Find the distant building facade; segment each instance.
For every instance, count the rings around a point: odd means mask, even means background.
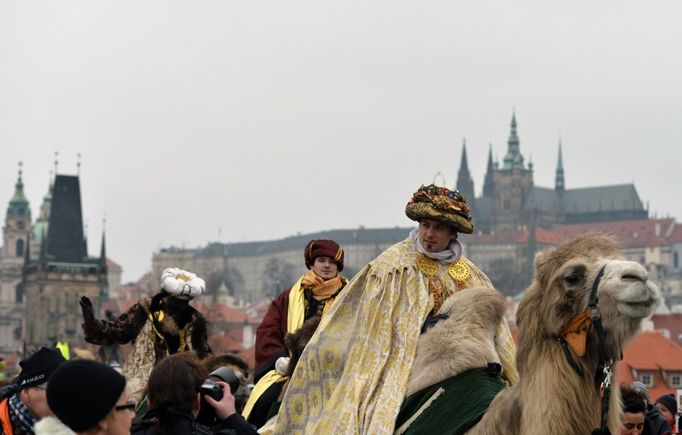
[[[559,143],[554,188],[536,186],[533,177],[534,171],[533,162],[526,163],[521,151],[515,114],[513,114],[506,153],[501,164],[493,161],[492,145],[488,151],[487,166],[481,196],[475,197],[474,182],[468,167],[466,143],[463,147],[456,187],[472,206],[477,234],[511,234],[532,224],[541,228],[549,228],[557,224],[572,224],[647,219],[648,213],[640,199],[634,184],[567,189],[563,164],[561,143]]]
[[[500,290],[510,295],[526,288],[532,274],[534,256],[537,251],[556,245],[568,238],[589,231],[611,232],[624,241],[626,256],[646,265],[658,278],[658,283],[672,295],[682,293],[679,278],[682,274],[682,227],[673,221],[651,220],[633,184],[567,189],[561,147],[559,143],[554,189],[536,186],[533,178],[534,168],[532,163],[527,163],[522,153],[515,114],[513,114],[506,153],[501,163],[493,161],[492,146],[488,152],[487,167],[480,197],[476,197],[474,183],[468,164],[466,143],[463,147],[456,186],[471,205],[476,230],[473,235],[459,237],[465,246],[465,254],[485,271]],[[407,228],[336,230],[270,241],[241,243],[212,243],[200,249],[165,248],[154,254],[152,262],[153,275],[158,278],[165,267],[183,267],[208,277],[208,297],[215,298],[216,290],[224,279],[231,295],[246,300],[271,297],[289,287],[297,277],[305,271],[301,252],[309,239],[330,238],[340,243],[346,251],[346,276],[350,277],[389,246],[406,238],[411,228]],[[641,236],[632,236],[639,231]]]
[[[38,210],[37,218],[33,222],[30,203],[24,192],[21,165],[14,192],[6,209],[0,253],[0,356],[23,350],[42,341],[40,331],[47,331],[44,344],[58,336],[79,338],[80,326],[73,327],[74,322],[80,322],[78,301],[70,294],[84,287],[92,288],[93,273],[84,273],[83,263],[90,269],[94,260],[86,255],[84,263],[76,258],[87,251],[80,205],[80,189],[78,177],[58,176],[60,183],[57,204],[53,201],[56,178],[50,175],[47,191]],[[121,285],[122,267],[108,258],[105,267],[99,270],[106,270],[107,282],[102,300],[116,296],[115,290]],[[35,306],[36,296],[31,294],[27,306],[27,293],[35,292],[36,287],[41,296]],[[57,316],[44,316],[45,305],[49,305],[47,312],[60,314]],[[49,234],[52,223],[57,225],[55,233]],[[80,252],[73,256],[74,246],[80,246]],[[67,240],[63,237],[59,240],[58,233],[68,234]],[[95,303],[99,303],[100,298],[98,290]],[[90,295],[95,293],[89,290],[82,293]],[[110,295],[108,289],[115,289]],[[102,238],[102,248],[106,244]],[[53,209],[57,213],[53,218]]]
[[[89,257],[83,230],[80,188],[80,182],[78,176],[56,175],[54,183],[47,234],[42,236],[39,255],[35,258],[27,254],[24,264],[21,284],[25,301],[23,333],[23,340],[26,346],[30,348],[52,344],[57,340],[66,341],[73,345],[82,344],[84,340],[80,325],[82,321],[80,307],[78,301],[81,296],[88,296],[97,306],[106,295],[108,286],[107,265],[104,234],[102,238],[100,257]]]
[[[324,238],[336,240],[345,249],[344,269],[343,276],[351,277],[381,252],[395,243],[406,238],[412,228],[369,229],[360,228],[351,230],[338,230],[295,236],[273,241],[232,243],[212,243],[203,248],[197,249],[163,248],[152,256],[152,275],[158,278],[166,267],[178,267],[190,270],[205,278],[207,282],[208,292],[203,298],[204,300],[218,297],[218,288],[224,286],[222,292],[239,299],[248,301],[269,298],[290,287],[306,270],[304,263],[304,248],[309,240]]]
[[[23,297],[20,284],[25,256],[30,250],[30,236],[32,229],[32,224],[30,204],[24,193],[24,187],[20,168],[14,192],[6,211],[3,229],[3,246],[0,252],[0,354],[7,354],[21,348],[21,341],[23,310]]]

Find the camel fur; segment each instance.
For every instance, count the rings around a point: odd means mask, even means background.
[[[605,265],[604,274],[598,289],[598,311],[601,315],[607,353],[615,359],[620,357],[624,344],[637,333],[643,318],[651,314],[660,298],[657,288],[648,278],[648,273],[641,265],[624,259],[614,240],[606,235],[588,234],[568,241],[559,246],[536,254],[534,279],[520,304],[517,314],[518,336],[517,363],[520,379],[518,383],[498,394],[479,423],[468,431],[468,435],[543,435],[547,434],[560,435],[589,434],[600,426],[601,406],[599,391],[602,375],[599,366],[597,335],[593,327],[589,328],[585,356],[574,356],[584,372],[581,376],[571,367],[558,340],[562,330],[575,316],[586,309],[591,289],[599,270]],[[475,312],[480,307],[472,302],[473,310],[455,309],[457,320],[434,326],[432,335],[427,332],[420,337],[416,359],[410,382],[410,392],[465,368],[460,363],[465,352],[474,352],[472,366],[480,366],[481,358],[492,356],[486,353],[495,348],[489,334],[496,324],[494,316],[486,317]],[[608,424],[611,433],[620,433],[620,396],[614,362]],[[467,322],[477,323],[483,319],[483,324],[473,330],[486,332],[479,338],[480,355],[468,340],[463,338],[456,330],[467,331]],[[441,311],[454,309],[456,297],[473,296],[477,290],[464,290],[459,294],[453,295]],[[445,362],[453,366],[438,370]]]
[[[440,321],[423,333],[418,342],[416,355],[407,391],[407,396],[472,368],[484,367],[493,362],[500,363],[499,358],[495,350],[494,337],[497,326],[502,320],[504,312],[504,302],[500,294],[494,290],[486,288],[469,288],[455,294],[446,300],[439,313],[448,315],[448,318]]]

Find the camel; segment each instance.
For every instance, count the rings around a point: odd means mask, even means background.
[[[465,432],[469,435],[547,435],[589,434],[600,426],[602,409],[600,389],[605,373],[600,365],[600,352],[614,360],[620,357],[624,344],[637,333],[642,319],[651,314],[659,300],[658,289],[648,278],[647,270],[635,262],[625,261],[614,240],[606,235],[589,234],[576,238],[536,255],[534,279],[520,304],[517,314],[518,334],[517,363],[520,379],[516,385],[504,389],[495,396],[483,417]],[[494,350],[493,334],[502,316],[502,298],[489,289],[466,289],[450,297],[440,311],[444,318],[420,336],[408,390],[408,396],[471,368],[499,362]],[[614,362],[607,425],[613,435],[620,432],[620,397]],[[601,351],[595,321],[585,323],[585,313],[595,279],[597,283],[597,310],[601,318],[603,345]],[[566,329],[569,324],[586,333],[586,340],[570,348],[563,341],[572,342]],[[420,433],[410,429],[411,420],[399,417],[396,433]],[[439,433],[459,433],[448,428]],[[427,408],[437,401],[433,400],[423,406]],[[448,405],[453,412],[459,407]],[[464,403],[471,397],[462,397]]]

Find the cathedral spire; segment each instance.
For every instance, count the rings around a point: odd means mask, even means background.
[[[468,202],[472,202],[474,199],[474,189],[473,180],[469,171],[466,149],[466,139],[463,139],[462,153],[456,186],[456,188],[465,198]]]
[[[101,241],[101,245],[99,262],[101,267],[105,268],[107,263],[106,250],[106,239],[105,235],[106,225],[106,217],[104,217],[103,220],[102,236]]]
[[[517,132],[517,124],[515,116],[515,111],[513,111],[511,125],[511,129],[508,141],[508,146],[507,153],[503,160],[503,170],[521,169],[525,169],[523,156],[520,152],[520,141]]]
[[[559,141],[558,156],[558,160],[555,177],[555,190],[558,192],[565,192],[565,185],[564,172],[562,158],[562,149],[561,138]]]
[[[15,190],[13,196],[10,201],[7,211],[7,218],[16,218],[23,219],[27,218],[30,219],[30,211],[29,202],[24,193],[24,186],[22,178],[23,170],[22,171],[23,162],[18,162],[18,177],[15,186]]]
[[[494,167],[492,149],[492,142],[489,146],[489,150],[488,154],[486,174],[485,175],[483,189],[483,197],[493,197],[493,175]]]

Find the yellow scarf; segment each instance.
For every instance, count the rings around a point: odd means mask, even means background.
[[[278,373],[276,370],[271,370],[262,377],[254,387],[248,399],[242,412],[242,416],[246,421],[248,419],[256,402],[270,386],[278,382],[284,382],[287,378]]]
[[[304,299],[304,288],[310,288],[314,298],[319,301],[326,300],[325,306],[323,312],[325,314],[328,308],[334,300],[332,296],[346,284],[347,280],[339,276],[326,281],[319,277],[311,270],[297,281],[291,289],[289,296],[287,327],[287,333],[296,332],[304,323],[305,308]],[[251,393],[243,411],[242,416],[247,420],[256,402],[267,389],[272,385],[278,382],[284,382],[287,378],[278,373],[276,370],[271,370],[262,377],[255,386]]]
[[[334,299],[332,296],[340,290],[344,286],[347,281],[339,275],[329,280],[325,281],[310,270],[295,283],[290,292],[289,299],[287,325],[287,332],[293,332],[299,329],[303,325],[305,314],[305,303],[304,288],[310,288],[314,298],[318,301],[326,300],[323,314],[327,311]]]

